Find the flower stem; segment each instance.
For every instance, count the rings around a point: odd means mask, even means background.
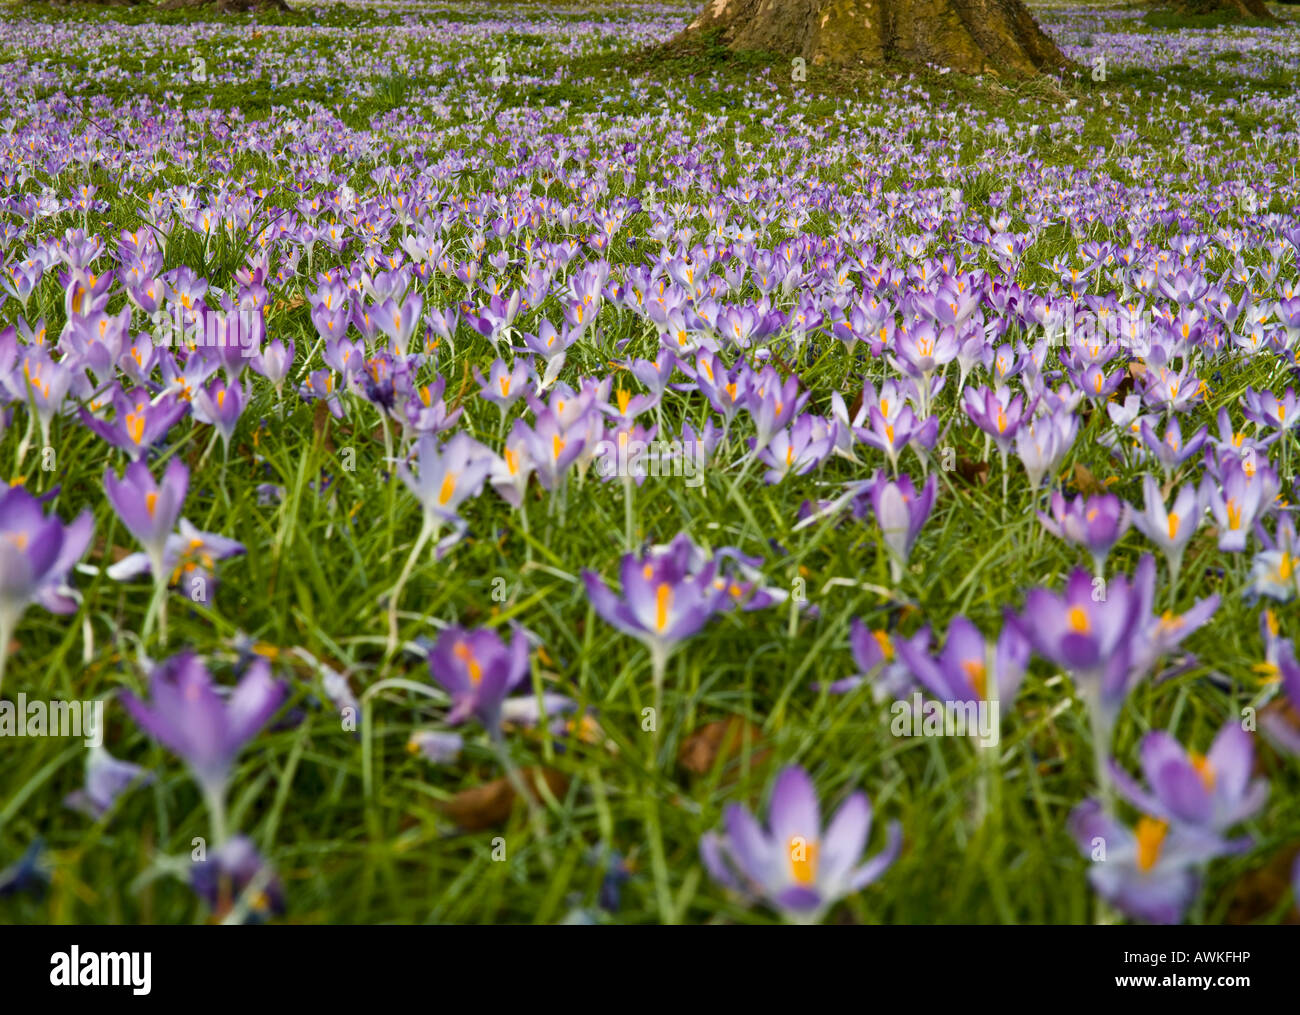
[[[204,787],[205,802],[209,813],[212,831],[213,847],[217,848],[225,843],[227,836],[227,826],[224,790],[218,788]]]
[[[634,480],[629,476],[623,478],[625,538],[626,552],[634,552]]]
[[[530,822],[544,866],[550,869],[553,865],[553,860],[546,843],[547,830],[541,804],[525,781],[522,773],[515,764],[499,725],[495,729],[489,730],[489,738],[495,752],[516,795],[521,798],[528,808]]]
[[[9,647],[15,626],[15,618],[6,610],[0,610],[0,690],[2,690],[9,654]]]
[[[398,636],[398,607],[401,594],[416,562],[423,549],[438,527],[432,516],[426,513],[423,518],[421,529],[390,597],[388,616],[388,640],[386,657],[391,658],[396,651]]]

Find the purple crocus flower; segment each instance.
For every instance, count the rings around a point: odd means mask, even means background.
[[[1163,468],[1164,474],[1168,477],[1172,470],[1193,456],[1209,438],[1208,427],[1203,427],[1184,443],[1177,417],[1170,417],[1163,439],[1159,438],[1150,422],[1145,420],[1140,423],[1140,435],[1142,443],[1151,451]]]
[[[507,365],[504,360],[498,358],[492,364],[486,379],[476,366],[473,371],[475,379],[480,386],[480,395],[497,405],[504,419],[512,405],[527,392],[527,385],[531,375],[531,371],[528,365],[522,358],[515,361],[513,368]]]
[[[1300,665],[1297,661],[1292,640],[1277,638],[1273,642],[1274,663],[1280,680],[1283,695],[1293,709],[1300,714]],[[1266,731],[1282,748],[1295,755],[1300,756],[1300,732],[1284,716],[1271,712],[1261,714],[1260,724]]]
[[[288,685],[272,679],[268,660],[259,657],[249,667],[228,698],[222,696],[206,667],[192,652],[184,652],[154,667],[150,677],[150,701],[146,703],[127,691],[121,699],[126,710],[141,728],[186,762],[213,809],[214,835],[219,844],[224,838],[224,792],[237,754],[266,724],[287,696]]]
[[[192,403],[194,417],[198,422],[213,425],[221,435],[225,451],[228,457],[230,441],[246,403],[246,399],[241,383],[237,380],[214,379],[206,388],[201,388],[194,392]]]
[[[1017,394],[1013,399],[1009,387],[1002,385],[995,389],[966,389],[962,394],[962,406],[966,413],[977,426],[993,440],[999,451],[1004,457],[1008,454],[1018,430],[1026,415],[1023,396]]]
[[[830,683],[826,689],[833,694],[847,693],[871,679],[874,700],[879,701],[900,699],[916,686],[909,669],[898,657],[893,640],[885,630],[871,630],[858,618],[854,618],[850,627],[849,644],[859,673]]]
[[[164,574],[163,557],[167,542],[179,519],[188,490],[189,469],[181,460],[173,458],[167,465],[161,481],[156,483],[146,463],[137,461],[128,466],[120,481],[110,469],[105,471],[104,480],[106,494],[118,517],[143,548],[156,577]]]
[[[860,863],[872,826],[872,804],[860,790],[850,795],[824,830],[816,791],[807,773],[798,766],[789,766],[778,775],[771,796],[768,830],[763,828],[742,804],[730,804],[724,817],[724,831],[708,833],[700,840],[701,857],[710,875],[723,886],[776,907],[789,922],[817,923],[837,901],[861,890],[879,878],[896,859],[901,849],[901,826],[895,821],[889,824],[885,849],[864,863]]]
[[[66,527],[57,516],[45,514],[39,501],[20,486],[11,486],[0,491],[0,686],[3,680],[9,645],[14,631],[28,605],[37,601],[50,612],[63,615],[76,611],[78,599],[67,583],[68,574],[87,548],[93,529],[93,518],[88,510]]]
[[[1278,490],[1277,476],[1271,468],[1263,467],[1248,472],[1238,457],[1232,456],[1224,460],[1219,484],[1207,475],[1202,482],[1201,494],[1217,524],[1219,537],[1218,548],[1225,552],[1241,552],[1246,549],[1248,536],[1254,524],[1271,506]]]
[[[153,445],[164,439],[169,429],[189,411],[189,404],[181,400],[173,393],[165,394],[153,401],[144,389],[134,389],[131,393],[119,388],[112,397],[114,416],[112,423],[100,418],[85,409],[80,410],[80,417],[87,427],[113,446],[125,451],[132,461],[140,461]]]
[[[710,560],[697,570],[691,571],[691,561],[695,548],[686,534],[682,533],[666,548],[648,551],[644,556],[629,553],[623,557],[621,567],[622,597],[615,595],[595,572],[584,570],[582,575],[592,607],[610,625],[642,642],[651,653],[657,688],[661,684],[664,667],[670,654],[681,642],[702,630],[714,613],[719,612],[728,601],[727,587],[718,588],[713,581],[717,566],[716,559]]]
[[[118,798],[130,787],[147,785],[153,781],[153,775],[137,765],[114,758],[101,746],[97,744],[90,748],[87,756],[84,788],[74,791],[65,798],[65,805],[86,815],[97,822],[110,810]]]
[[[1069,672],[1089,709],[1099,778],[1105,784],[1106,762],[1114,721],[1128,690],[1134,631],[1140,619],[1138,614],[1139,594],[1122,575],[1099,587],[1087,570],[1077,569],[1070,575],[1064,593],[1058,594],[1040,588],[1029,591],[1018,624],[1036,653]]]
[[[236,906],[245,906],[247,922],[260,923],[269,916],[285,913],[283,889],[273,870],[260,855],[251,841],[246,836],[238,835],[216,846],[206,858],[193,864],[190,879],[192,890],[208,905],[215,919],[226,920]]]
[[[1041,511],[1037,514],[1045,529],[1056,537],[1084,547],[1093,558],[1094,574],[1103,575],[1105,561],[1110,551],[1127,530],[1130,523],[1129,505],[1114,495],[1107,494],[1085,497],[1081,494],[1068,502],[1060,491],[1053,491],[1050,501],[1051,519]]]
[[[1254,815],[1265,805],[1270,787],[1265,779],[1250,780],[1254,758],[1253,736],[1242,728],[1240,721],[1230,719],[1217,735],[1207,754],[1189,753],[1167,732],[1156,730],[1144,737],[1140,750],[1142,770],[1150,790],[1143,787],[1112,759],[1111,771],[1118,793],[1142,813],[1172,824],[1182,824],[1220,835]]]
[[[522,630],[516,630],[508,647],[496,631],[486,628],[469,631],[459,627],[448,627],[442,632],[427,657],[432,679],[445,689],[452,698],[452,708],[446,719],[454,726],[474,714],[493,738],[501,736],[501,712],[504,699],[527,678],[529,671],[528,641]]]
[[[1088,878],[1095,891],[1110,904],[1132,918],[1155,924],[1177,924],[1198,894],[1202,883],[1201,869],[1209,861],[1233,849],[1219,837],[1187,825],[1173,825],[1152,816],[1142,816],[1132,830],[1111,816],[1099,801],[1089,799],[1078,805],[1070,815],[1069,829],[1084,856],[1092,860]]]
[[[1013,703],[1024,676],[1030,653],[1030,645],[1015,623],[1007,623],[992,650],[992,657],[982,634],[968,619],[958,614],[949,624],[945,646],[937,657],[930,655],[928,627],[913,640],[897,639],[896,650],[901,661],[918,681],[937,699],[944,702],[973,702],[992,701]]]
[[[1164,551],[1171,575],[1171,580],[1176,583],[1186,545],[1200,525],[1204,510],[1199,489],[1191,482],[1180,489],[1168,511],[1156,479],[1149,474],[1144,477],[1145,506],[1143,511],[1133,513],[1133,525]]]
[[[909,475],[904,473],[892,481],[879,471],[872,481],[864,485],[889,555],[892,579],[895,584],[901,581],[912,547],[932,508],[937,488],[935,478],[932,474],[918,493]]]

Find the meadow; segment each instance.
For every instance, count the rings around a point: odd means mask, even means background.
[[[1300,887],[1300,546],[1295,535],[1300,447],[1300,23],[1234,24],[1113,3],[1029,5],[1075,66],[1059,77],[796,66],[787,54],[664,45],[695,15],[695,3],[378,3],[321,3],[267,15],[9,4],[0,31],[0,597],[0,923],[111,923],[1296,923]],[[26,702],[103,703],[96,736],[17,735],[19,694]]]

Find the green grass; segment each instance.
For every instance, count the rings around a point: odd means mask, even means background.
[[[544,645],[533,679],[597,710],[604,739],[596,743],[513,735],[515,760],[549,765],[569,776],[568,791],[545,804],[545,839],[536,838],[521,807],[503,828],[459,833],[439,804],[502,773],[477,732],[457,765],[436,768],[405,749],[413,730],[439,726],[445,710],[418,696],[386,691],[372,700],[359,738],[326,703],[319,676],[287,653],[297,647],[349,675],[354,692],[391,677],[428,681],[424,660],[410,653],[385,661],[386,594],[420,530],[420,507],[390,472],[373,410],[356,403],[343,424],[259,382],[225,466],[205,427],[178,425],[165,452],[196,465],[185,515],[201,528],[241,539],[249,553],[219,566],[220,586],[210,609],[172,597],[169,645],[139,643],[149,588],[80,573],[83,609],[71,620],[31,609],[19,629],[5,692],[79,700],[145,690],[144,662],[192,645],[227,682],[239,633],[275,648],[302,722],[263,734],[244,755],[232,783],[231,819],[276,865],[287,890],[290,922],[559,922],[576,907],[593,910],[602,872],[591,852],[616,848],[635,864],[616,922],[773,921],[768,911],[742,908],[703,873],[696,846],[734,800],[757,804],[780,764],[807,766],[828,808],[859,787],[870,793],[878,818],[873,853],[887,818],[903,822],[905,853],[883,879],[834,911],[841,923],[1089,922],[1097,914],[1082,860],[1064,828],[1069,809],[1094,791],[1088,729],[1066,679],[1038,660],[1005,724],[991,819],[975,820],[980,758],[966,742],[895,738],[868,688],[837,698],[810,687],[854,672],[847,642],[850,619],[905,633],[964,614],[988,633],[1033,585],[1057,587],[1083,557],[1041,531],[1018,464],[1004,504],[996,455],[985,487],[939,472],[940,496],[899,587],[886,596],[890,573],[873,523],[820,524],[795,532],[797,507],[867,473],[842,461],[775,486],[709,468],[702,488],[651,478],[635,495],[635,540],[665,542],[685,530],[699,543],[762,555],[769,585],[804,585],[816,617],[772,610],[722,617],[671,660],[657,741],[640,723],[651,697],[648,655],[594,616],[577,576],[586,567],[615,580],[625,524],[619,486],[575,477],[561,499],[529,492],[530,534],[490,490],[465,509],[472,536],[440,563],[420,559],[402,598],[402,638],[435,637],[440,624],[526,625]],[[187,887],[164,869],[210,831],[202,800],[179,762],[142,735],[113,701],[104,745],[158,774],[97,825],[60,805],[81,780],[81,746],[52,738],[5,745],[0,771],[0,867],[39,835],[50,845],[55,873],[47,896],[0,900],[0,922],[196,922],[208,917]],[[497,90],[468,86],[510,110],[571,105],[550,130],[582,138],[582,118],[629,94],[635,76],[648,103],[689,92],[682,130],[722,111],[743,122],[740,141],[779,148],[771,129],[742,108],[746,94],[773,97],[805,122],[837,133],[849,107],[858,126],[895,127],[903,113],[894,71],[841,73],[811,69],[806,86],[789,83],[788,62],[770,53],[726,57],[718,46],[663,59],[644,52],[595,53],[563,61],[532,32],[501,39],[512,55],[512,82]],[[919,72],[910,84],[930,95],[911,109],[959,109],[962,123],[917,122],[918,139],[962,138],[971,166],[983,126],[1003,118],[1013,127],[1060,120],[1070,99],[1082,124],[1017,149],[1069,172],[1101,148],[1108,171],[1125,180],[1116,136],[1130,125],[1174,167],[1186,168],[1167,104],[1197,92],[1212,106],[1241,92],[1223,64],[1115,71],[1108,81],[1001,81]],[[1220,555],[1204,530],[1187,552],[1176,609],[1218,592],[1221,610],[1187,645],[1203,662],[1180,677],[1135,691],[1119,723],[1114,753],[1132,765],[1141,735],[1165,727],[1196,748],[1259,693],[1259,608],[1242,601],[1249,557]],[[139,78],[78,91],[74,111],[96,94],[115,102],[171,95],[254,122],[298,101],[322,102],[349,128],[365,129],[394,107],[454,100],[490,51],[465,47],[456,66],[431,69],[427,49],[411,49],[412,66],[375,77],[372,96],[345,95],[346,74],[270,90],[263,82],[176,83],[163,73],[185,54],[146,55]],[[97,519],[92,568],[133,547],[102,494],[103,469],[119,459],[72,419],[55,422],[56,472],[40,473],[34,452],[21,459],[22,411],[0,444],[7,477],[46,493],[64,520],[89,507]],[[1224,922],[1244,879],[1300,838],[1300,770],[1260,746],[1275,781],[1268,809],[1248,825],[1257,849],[1214,864],[1196,921]],[[706,724],[735,715],[754,722],[762,738],[727,774],[693,775],[674,761],[685,739]],[[437,362],[450,403],[465,401],[467,430],[495,447],[499,414],[463,379],[492,360],[491,347],[466,331]],[[653,357],[658,339],[629,314],[605,310],[598,342],[572,350],[565,380],[604,370],[611,358]],[[831,390],[852,401],[870,364],[823,335],[799,368],[815,412],[828,413]],[[1116,465],[1098,442],[1103,414],[1091,415],[1061,471],[1083,464],[1128,501],[1141,504],[1140,472]],[[1252,136],[1286,113],[1247,105],[1203,121],[1214,142],[1246,157]],[[194,240],[167,250],[167,268],[184,263],[221,284],[244,259],[234,241],[204,252]],[[375,33],[404,14],[327,7],[259,25],[321,25]],[[1262,362],[1225,379],[1193,419],[1198,427],[1245,389],[1287,384],[1281,365]],[[139,202],[99,166],[84,175],[112,205],[89,226],[109,238],[134,221]],[[1021,286],[1046,286],[1046,263],[1079,243],[1059,225],[1026,258]],[[296,342],[300,359],[316,342],[306,306],[275,312],[270,334]],[[38,16],[190,25],[200,16],[133,9]],[[145,189],[201,178],[223,141],[209,130],[195,166],[168,166]],[[27,318],[46,317],[51,335],[63,326],[62,293],[50,272],[35,294]],[[240,154],[227,170],[275,187],[283,165]],[[671,428],[704,420],[702,399],[670,396],[664,411]],[[1006,179],[989,171],[965,190],[986,217]],[[1148,544],[1130,531],[1110,559],[1112,571],[1130,573]],[[947,440],[960,458],[985,459],[984,441],[958,425]],[[885,189],[942,183],[881,162]],[[643,213],[630,220],[609,259],[641,258],[625,241],[650,227]],[[612,192],[633,194],[664,169],[643,158],[631,188],[613,179]],[[1286,894],[1249,918],[1270,924],[1289,918]],[[453,101],[450,117],[469,149],[473,113]],[[456,181],[464,195],[494,186],[486,169]],[[425,298],[439,306],[464,294],[441,278]],[[255,487],[269,482],[285,489],[279,505],[258,506]],[[1263,94],[1296,87],[1294,74],[1248,85]],[[942,426],[963,418],[948,389],[938,408]],[[486,143],[504,162],[510,133],[493,126]],[[252,53],[282,48],[270,32],[243,45]],[[395,136],[398,151],[430,146],[429,137]],[[76,72],[82,53],[42,53]],[[1278,612],[1284,635],[1300,635],[1295,612]],[[111,57],[135,69],[139,59],[127,43]],[[847,160],[821,169],[832,180],[857,167]],[[197,47],[215,74],[223,49]],[[355,186],[368,186],[368,166],[348,166]],[[506,839],[507,862],[492,861],[494,837]],[[1022,213],[1033,196],[1015,192],[1007,204]],[[18,312],[13,299],[0,308],[0,327]],[[1230,680],[1227,691],[1206,679],[1212,669]],[[81,226],[66,215],[42,229]]]

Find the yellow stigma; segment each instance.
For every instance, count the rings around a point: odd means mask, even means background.
[[[1168,829],[1168,823],[1148,816],[1142,816],[1136,825],[1137,849],[1137,864],[1140,871],[1149,872],[1157,863]]]
[[[1234,531],[1240,529],[1242,520],[1242,509],[1233,498],[1227,501],[1226,508],[1229,528]]]
[[[553,453],[554,457],[557,461],[565,447],[565,441],[557,435],[553,437]]]
[[[510,388],[511,381],[509,376],[502,376],[499,381],[502,395],[504,397],[508,397]]]
[[[620,414],[626,414],[632,393],[628,390],[621,388],[617,390],[617,401]]]
[[[1090,621],[1086,611],[1082,607],[1076,606],[1070,608],[1068,616],[1068,624],[1071,630],[1076,633],[1085,634],[1089,633],[1091,628]]]
[[[457,474],[453,472],[449,472],[444,479],[439,492],[438,501],[440,506],[445,506],[451,499],[455,493]]]
[[[145,494],[145,504],[148,515],[152,518],[155,514],[156,504],[158,496],[157,492],[152,491]]]
[[[1189,760],[1199,776],[1207,791],[1213,791],[1216,779],[1216,774],[1212,765],[1205,755],[1192,751],[1189,756]]]
[[[809,885],[815,883],[818,857],[817,843],[808,841],[802,837],[796,836],[790,839],[788,843],[790,870],[791,877],[799,885]]]
[[[962,668],[970,680],[972,686],[981,700],[987,697],[987,670],[983,661],[977,660],[966,660],[961,663]]]
[[[1180,521],[1179,515],[1172,511],[1168,516],[1167,522],[1168,538],[1172,541],[1176,539]]]
[[[127,431],[134,443],[138,445],[142,442],[145,421],[143,415],[133,414],[128,414],[125,419]]]
[[[666,583],[661,583],[656,589],[656,628],[660,633],[667,628],[672,597],[672,588]]]
[[[469,646],[463,642],[457,642],[453,650],[454,655],[465,664],[471,681],[476,684],[482,680],[482,669]]]

